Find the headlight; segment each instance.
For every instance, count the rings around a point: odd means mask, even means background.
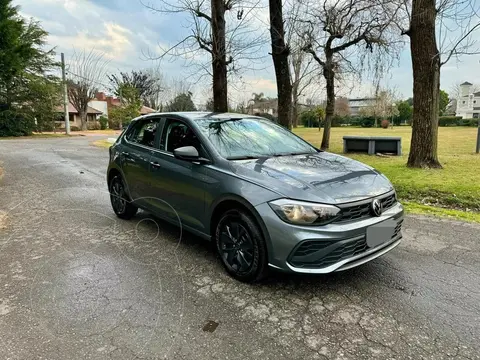
[[[338,217],[341,210],[337,206],[323,204],[311,203],[287,199],[279,199],[269,203],[270,206],[281,219],[292,224],[303,225],[320,225],[325,224],[334,220]]]

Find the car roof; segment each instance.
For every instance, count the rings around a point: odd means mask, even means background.
[[[201,119],[212,119],[219,120],[232,119],[247,118],[265,119],[265,118],[258,116],[248,114],[232,113],[223,113],[203,111],[192,111],[190,112],[160,112],[147,114],[134,119],[133,121],[138,120],[145,119],[150,117],[161,116],[175,115],[193,121]]]

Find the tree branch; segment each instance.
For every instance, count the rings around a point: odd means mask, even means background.
[[[213,54],[212,48],[208,46],[212,46],[212,42],[204,39],[198,35],[195,36],[195,37],[197,41],[200,48],[207,51],[211,54]]]
[[[210,22],[212,22],[212,21],[211,17],[206,14],[198,9],[197,9],[195,10],[194,11],[195,15],[200,18],[203,18]]]
[[[351,46],[355,45],[362,41],[362,40],[366,40],[366,38],[365,34],[362,34],[362,35],[343,44],[338,46],[331,49],[332,51],[332,52],[336,53],[344,50]]]
[[[442,66],[448,62],[452,56],[458,54],[457,49],[460,44],[477,29],[480,28],[480,23],[478,23],[474,26],[468,31],[459,39],[448,53],[446,60],[440,63],[440,66]],[[478,52],[472,52],[474,54]]]
[[[316,53],[312,48],[311,44],[308,45],[303,47],[302,50],[303,51],[307,53],[309,53],[313,56],[314,60],[318,63],[323,67],[326,66],[326,63],[320,59]]]

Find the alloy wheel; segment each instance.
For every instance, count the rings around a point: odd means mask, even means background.
[[[122,213],[125,211],[127,202],[126,203],[125,196],[125,189],[122,181],[117,176],[112,182],[111,190],[111,194],[110,194],[112,205],[114,209],[117,213]]]
[[[254,259],[254,247],[252,238],[246,228],[239,222],[234,220],[233,220],[231,220],[224,223],[220,234],[219,249],[224,262],[234,271],[240,274],[247,273],[252,267]]]

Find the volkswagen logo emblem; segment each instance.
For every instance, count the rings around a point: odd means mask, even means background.
[[[382,208],[382,204],[380,200],[378,199],[374,199],[372,203],[372,211],[375,216],[379,216],[381,215],[383,210]]]

